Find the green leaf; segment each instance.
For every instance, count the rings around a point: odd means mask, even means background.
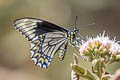
[[[108,74],[103,76],[102,75],[102,80],[108,80],[113,76],[109,74]]]
[[[85,78],[89,80],[96,80],[93,74],[91,74],[91,72],[82,68],[77,65],[72,65],[72,69],[81,77]]]

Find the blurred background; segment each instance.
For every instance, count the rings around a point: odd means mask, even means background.
[[[79,16],[77,23],[78,29],[79,27],[80,32],[83,37],[87,36],[95,37],[98,33],[102,33],[105,30],[108,35],[112,38],[115,36],[117,37],[117,40],[120,40],[120,35],[119,37],[120,31],[120,1],[116,0],[0,0],[0,80],[70,80],[70,71],[71,73],[70,63],[73,62],[72,55],[73,53],[77,53],[77,55],[79,55],[75,49],[70,46],[68,46],[68,48],[66,56],[64,60],[65,61],[59,61],[58,57],[56,54],[55,56],[51,63],[51,64],[48,69],[42,69],[38,66],[35,66],[33,61],[30,60],[29,42],[14,28],[13,23],[14,20],[23,17],[28,17],[41,18],[41,19],[49,21],[58,25],[63,26],[69,29],[73,29],[75,24],[74,25],[75,16]],[[115,64],[108,65],[108,72],[113,73],[114,73],[114,71],[120,67],[120,63],[113,63]],[[85,67],[83,68],[91,69],[91,63],[86,62],[82,60],[80,56],[80,66]],[[84,25],[88,25],[93,23],[95,23],[95,25],[89,26],[81,26]]]

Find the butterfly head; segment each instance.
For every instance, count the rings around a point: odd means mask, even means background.
[[[73,31],[76,36],[77,34],[79,31],[80,30],[76,28],[75,27]]]

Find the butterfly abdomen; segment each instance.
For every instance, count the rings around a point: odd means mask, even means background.
[[[58,57],[61,62],[63,59],[64,59],[67,48],[68,42],[66,41],[60,48],[58,52]]]

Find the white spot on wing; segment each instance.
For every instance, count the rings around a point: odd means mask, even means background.
[[[41,67],[42,64],[40,63],[36,64]]]
[[[36,36],[36,37],[31,40],[33,41],[38,39],[38,36]]]
[[[32,34],[28,36],[30,37],[28,38],[33,39],[35,36],[35,34]]]
[[[37,59],[35,58],[30,59],[33,60],[35,64],[37,63]]]
[[[35,45],[36,44],[30,43],[30,49],[32,49]]]
[[[47,68],[45,64],[43,64],[43,68]]]
[[[30,53],[31,51],[31,57],[33,57],[34,53],[35,52],[31,50]]]

